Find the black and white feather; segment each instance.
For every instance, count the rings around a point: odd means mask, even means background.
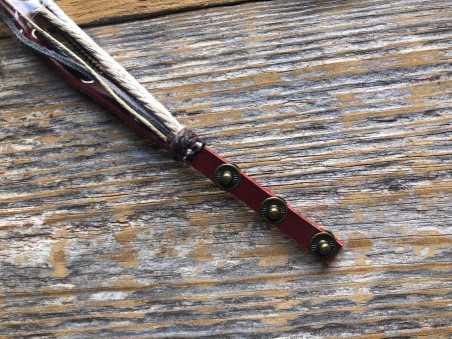
[[[15,16],[20,16],[33,30],[33,34],[46,41],[48,48],[36,43],[25,37],[19,29],[3,14],[3,18],[16,36],[29,47],[40,53],[61,63],[67,67],[76,71],[88,81],[95,82],[102,86],[111,97],[138,121],[150,129],[162,142],[169,143],[177,136],[181,134],[185,129],[169,111],[157,100],[126,70],[108,53],[102,48],[75,23],[51,0],[1,0],[16,10]]]

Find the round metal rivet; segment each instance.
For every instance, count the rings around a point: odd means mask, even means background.
[[[319,251],[322,255],[326,255],[330,252],[331,248],[330,244],[325,240],[321,240],[319,243]]]
[[[338,247],[334,235],[328,231],[324,231],[326,232],[321,232],[313,236],[311,240],[310,249],[311,253],[323,257],[329,257],[333,256],[337,253]]]
[[[287,205],[284,199],[277,197],[270,197],[263,201],[261,209],[261,215],[263,219],[270,223],[275,224],[281,223],[285,218],[287,214],[287,209],[288,211]]]
[[[222,180],[226,185],[230,185],[233,179],[233,175],[232,172],[231,172],[227,170],[228,171],[224,171],[222,175]]]
[[[228,191],[233,189],[239,185],[241,180],[239,168],[235,165],[231,164],[223,164],[218,167],[215,172],[215,180],[218,185],[223,189]]]
[[[269,209],[268,214],[269,219],[274,220],[278,220],[281,216],[281,209],[276,205],[271,205]]]

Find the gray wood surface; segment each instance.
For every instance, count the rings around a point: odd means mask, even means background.
[[[8,37],[0,40],[0,338],[27,337],[104,338],[119,337],[280,337],[313,338],[357,336],[363,338],[400,337],[450,338],[452,334],[452,151],[452,9],[450,0],[344,1],[307,1],[289,0],[258,2],[198,10],[89,28],[89,32],[185,123],[207,139],[210,144],[249,173],[346,241],[345,251],[329,266],[322,265],[274,229],[261,223],[255,215],[194,171],[173,161],[166,153],[154,150],[99,107],[72,91],[40,62]]]

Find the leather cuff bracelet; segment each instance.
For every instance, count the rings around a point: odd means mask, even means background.
[[[115,114],[130,127],[153,143],[172,152],[175,158],[190,165],[258,213],[264,221],[275,225],[302,247],[323,258],[331,258],[341,249],[342,243],[335,238],[333,234],[308,219],[298,212],[283,199],[274,195],[271,191],[262,187],[241,171],[237,165],[229,163],[204,144],[201,138],[189,129],[181,125],[171,113],[160,103],[133,77],[69,18],[65,14],[52,0],[0,0],[0,15],[11,31],[22,43],[47,60],[50,65],[72,86]]]

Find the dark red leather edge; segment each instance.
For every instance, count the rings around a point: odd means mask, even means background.
[[[54,60],[48,59],[44,59],[50,67],[57,71],[70,86],[89,97],[93,100],[113,113],[129,127],[146,140],[153,148],[168,148],[168,145],[159,140],[151,131],[142,124],[133,118],[133,116],[126,111],[100,86],[96,83],[85,83],[83,82],[63,65]],[[15,17],[17,25],[23,29],[24,34],[30,39],[45,46],[45,43],[34,38],[30,28],[19,18]],[[13,17],[15,16],[5,5],[4,8],[10,12]],[[2,4],[0,0],[0,5]]]
[[[295,210],[289,203],[288,206],[288,212],[286,217],[283,222],[278,225],[281,231],[294,240],[305,249],[309,248],[313,236],[317,234],[325,231],[322,227]],[[267,198],[276,196],[270,190],[261,186],[248,176],[241,171],[241,183],[235,188],[229,191],[234,196],[239,200],[243,201],[248,207],[259,213],[261,208],[262,202]],[[209,147],[206,147],[196,155],[190,162],[191,166],[203,174],[210,179],[215,182],[215,173],[218,166],[229,163],[225,159],[220,156]],[[335,240],[338,248],[342,248],[343,244],[341,241]]]
[[[57,71],[64,79],[67,83],[96,102],[116,115],[125,124],[139,135],[147,140],[155,148],[165,148],[168,146],[160,141],[149,129],[133,118],[133,116],[127,112],[106,93],[101,87],[96,84],[85,84],[82,82],[63,66],[57,62],[52,60],[47,60],[49,65]]]

